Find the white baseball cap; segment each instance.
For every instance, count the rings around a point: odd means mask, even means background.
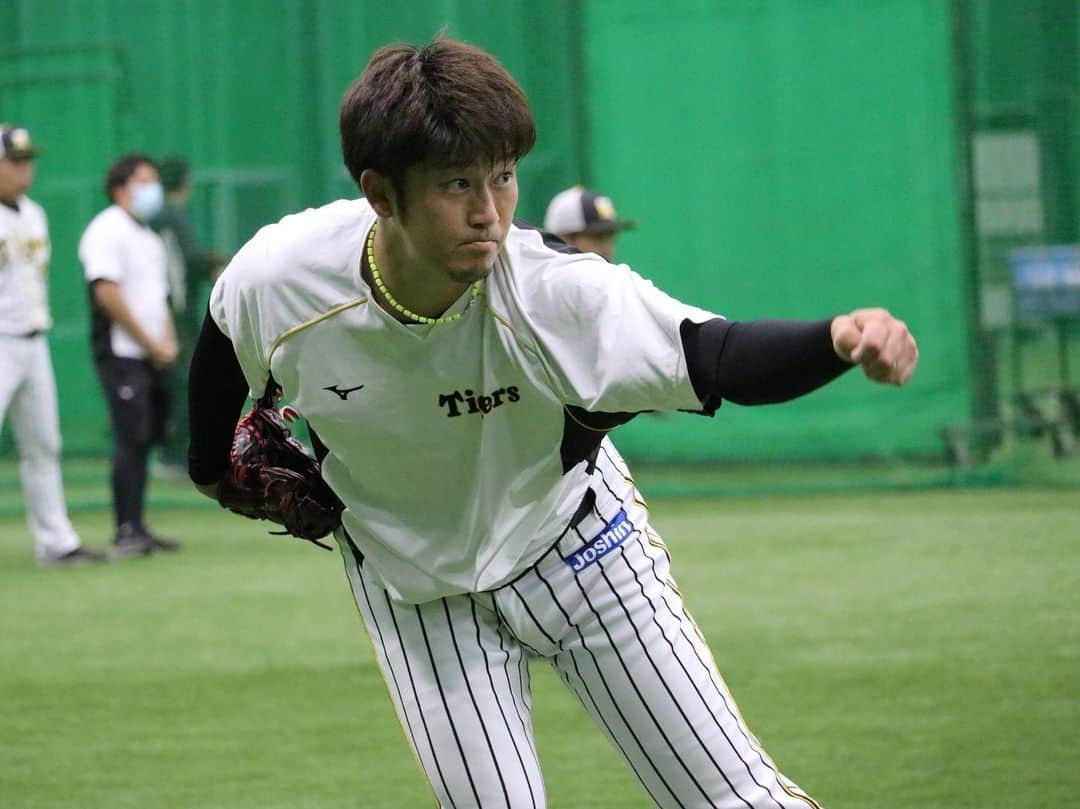
[[[636,222],[618,218],[613,204],[610,198],[579,185],[560,192],[550,202],[544,219],[544,229],[558,235],[567,235],[581,233],[615,232],[636,227]]]
[[[26,160],[35,158],[40,150],[32,141],[29,133],[26,128],[4,123],[0,125],[0,159],[21,160]]]

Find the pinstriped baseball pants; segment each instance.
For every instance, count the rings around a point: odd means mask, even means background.
[[[670,576],[668,551],[649,525],[646,510],[617,454],[602,448],[588,510],[535,565],[511,583],[491,592],[453,596],[418,605],[396,602],[365,572],[362,558],[347,540],[343,547],[348,576],[398,716],[439,803],[445,809],[543,809],[547,803],[532,730],[528,660],[541,658],[549,662],[622,756],[658,807],[673,808],[811,809],[818,805],[778,771],[746,726]]]

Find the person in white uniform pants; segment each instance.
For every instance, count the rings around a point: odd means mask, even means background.
[[[532,732],[528,660],[552,664],[658,806],[805,809],[818,805],[778,770],[745,725],[672,576],[669,551],[651,525],[646,504],[606,433],[644,410],[684,410],[712,415],[724,399],[748,405],[780,401],[807,393],[859,364],[872,380],[900,386],[914,373],[918,350],[906,326],[883,309],[864,309],[818,321],[732,321],[672,299],[627,267],[572,249],[512,220],[518,197],[516,167],[535,142],[535,129],[525,94],[492,56],[463,43],[441,37],[423,47],[391,46],[378,51],[342,101],[340,124],[344,162],[366,199],[337,201],[266,226],[240,250],[215,285],[191,368],[189,472],[200,491],[214,498],[227,465],[231,434],[246,397],[277,386],[307,420],[326,480],[346,505],[337,537],[351,587],[402,725],[441,807],[545,807],[546,797]]]
[[[37,563],[44,566],[79,565],[103,560],[105,555],[83,546],[70,521],[65,502],[59,461],[61,442],[56,388],[47,335],[52,325],[48,301],[47,274],[51,253],[47,221],[43,208],[26,196],[33,182],[37,150],[26,128],[0,123],[0,426],[9,412],[20,459],[20,471],[29,527],[34,539]]]

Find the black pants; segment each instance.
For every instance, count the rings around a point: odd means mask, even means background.
[[[111,481],[115,516],[117,528],[128,523],[135,530],[142,529],[148,458],[151,447],[164,438],[170,412],[169,382],[166,372],[155,369],[148,361],[108,356],[96,361],[96,369],[110,410],[114,447]]]

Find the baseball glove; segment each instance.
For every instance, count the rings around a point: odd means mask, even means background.
[[[283,526],[285,531],[272,533],[289,533],[331,551],[329,546],[319,540],[337,528],[344,505],[322,478],[319,464],[291,433],[282,412],[275,407],[273,394],[255,402],[251,410],[238,422],[234,435],[228,468],[220,486],[218,500],[223,507],[252,519],[270,520]]]

